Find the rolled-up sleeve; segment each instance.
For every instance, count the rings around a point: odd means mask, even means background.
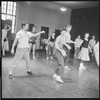
[[[21,34],[22,33],[18,32],[17,31],[15,39],[16,38],[20,38]]]

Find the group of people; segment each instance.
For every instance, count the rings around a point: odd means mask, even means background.
[[[96,45],[96,42],[92,42],[94,41],[94,35],[93,37],[93,41],[88,39],[89,37],[89,33],[85,33],[84,39],[82,40],[78,34],[78,37],[74,40],[76,41],[72,41],[71,38],[70,32],[72,28],[72,25],[67,25],[66,27],[62,27],[60,31],[61,34],[56,38],[55,36],[55,32],[52,32],[51,36],[49,37],[46,48],[47,61],[50,58],[52,61],[54,55],[57,59],[58,66],[53,75],[53,78],[58,82],[62,83],[64,82],[61,77],[63,73],[64,70],[70,70],[69,66],[68,68],[68,63],[71,47],[71,45],[69,44],[73,43],[75,47],[74,59],[79,59],[81,60],[79,68],[79,70],[83,70],[87,68],[84,65],[84,61],[89,61],[90,59],[89,55],[89,51],[93,54],[95,55],[98,66],[99,66],[99,55],[98,57],[99,51],[99,41]],[[12,46],[11,53],[13,54],[15,53],[13,61],[11,67],[10,65],[9,74],[9,78],[12,79],[13,77],[13,71],[14,67],[16,67],[22,58],[25,60],[27,69],[27,74],[31,75],[32,73],[32,71],[30,69],[30,54],[32,47],[33,49],[33,59],[36,60],[37,60],[35,56],[36,44],[38,41],[40,37],[40,34],[44,34],[45,32],[46,31],[36,32],[36,26],[33,26],[31,31],[28,31],[29,27],[29,23],[25,22],[21,23],[22,29],[16,33],[16,36]],[[14,49],[17,43],[18,41],[18,45],[17,47],[16,54],[14,50]],[[80,47],[81,45],[81,49],[80,51]]]
[[[98,50],[99,51],[99,49],[97,50],[97,45],[98,47],[99,48],[99,46],[98,44],[100,43],[98,41],[96,45],[95,35],[94,37],[93,35],[91,40],[90,38],[90,42],[88,39],[89,35],[89,32],[87,37],[86,35],[84,39],[86,40],[86,36],[88,41],[87,40],[88,51],[87,49],[89,57],[88,56],[85,58],[89,58],[86,60],[91,60],[91,62],[94,55],[96,60],[96,61],[99,67],[99,62],[98,64],[99,60],[99,57],[98,59],[97,61],[97,56],[95,54],[97,53],[97,51],[99,55],[99,53]],[[78,35],[78,36],[75,40],[75,45],[74,46],[75,48],[74,59],[78,59],[80,54],[79,55],[81,45],[83,48],[84,46],[83,40],[82,40],[80,35]],[[85,49],[84,51],[83,49],[84,53],[82,54],[85,54]],[[82,52],[82,48],[81,51]]]

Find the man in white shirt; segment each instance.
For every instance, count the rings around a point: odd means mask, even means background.
[[[89,42],[89,47],[90,45],[91,49],[94,49],[94,47],[96,44],[95,36],[92,36],[92,38]]]
[[[89,42],[89,45],[92,51],[91,53],[90,51],[90,58],[92,61],[92,57],[94,53],[94,47],[96,44],[95,36],[92,36],[92,38]]]
[[[32,33],[27,31],[29,27],[29,24],[26,22],[24,22],[21,24],[22,28],[19,32],[17,32],[14,42],[12,46],[11,53],[14,54],[15,50],[14,52],[14,48],[16,45],[18,41],[18,44],[16,52],[13,60],[12,65],[9,70],[9,79],[12,79],[13,78],[12,71],[13,73],[13,68],[17,66],[21,59],[24,58],[24,59],[26,63],[27,70],[27,74],[30,74],[31,76],[32,73],[30,69],[30,65],[29,50],[29,38],[31,37],[35,37],[41,34],[42,33],[44,33],[44,31],[39,32],[36,34],[32,34]]]
[[[79,34],[78,36],[75,40],[74,48],[75,47],[74,59],[77,59],[78,53],[80,52],[80,48],[82,41],[80,37],[81,37]]]

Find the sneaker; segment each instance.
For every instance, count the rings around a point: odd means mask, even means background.
[[[67,66],[65,66],[65,70],[72,70]]]
[[[54,73],[53,78],[56,79],[57,75],[58,74]]]
[[[9,79],[13,79],[13,75],[11,74],[9,74]]]
[[[83,70],[87,68],[83,66],[81,66],[80,65],[79,70]]]
[[[32,75],[32,71],[27,71],[27,74]]]
[[[33,60],[37,60],[34,56],[33,59]]]
[[[53,60],[52,56],[50,59]]]
[[[57,82],[64,83],[60,76],[57,76],[56,79]]]

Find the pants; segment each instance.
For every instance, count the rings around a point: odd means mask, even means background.
[[[63,74],[64,68],[64,61],[65,57],[63,57],[60,51],[56,49],[54,51],[54,55],[57,59],[58,65],[56,70],[55,73],[60,76]]]
[[[64,60],[65,66],[67,65],[69,58],[70,54],[70,50],[65,46],[63,46],[64,49],[67,55]]]
[[[30,62],[29,53],[29,49],[27,48],[17,48],[13,61],[13,62],[11,67],[16,67],[22,58],[24,59],[26,63],[26,67],[29,68],[30,68]]]
[[[80,48],[76,47],[74,55],[74,59],[76,59],[80,51]]]
[[[93,56],[94,53],[94,49],[90,49],[93,51],[91,52],[89,52],[90,59],[92,62],[93,59],[94,54]]]

